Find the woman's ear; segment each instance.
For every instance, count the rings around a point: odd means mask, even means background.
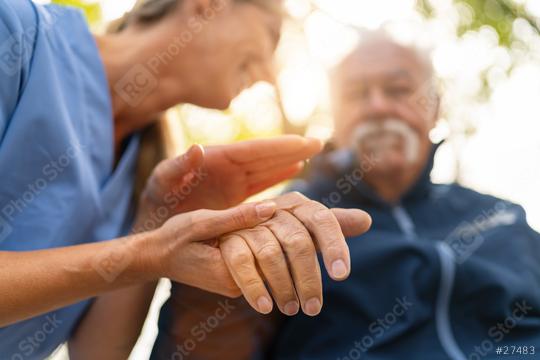
[[[431,111],[432,128],[435,128],[439,119],[441,115],[441,97],[438,92],[433,100],[434,104],[432,105],[433,107]]]
[[[204,19],[205,22],[213,19],[215,16],[226,8],[232,5],[232,0],[182,0],[180,5],[177,10],[178,11],[178,15],[185,19]]]
[[[206,18],[211,16],[213,14],[227,6],[229,6],[232,0],[190,0],[186,3],[192,3],[189,5],[193,7],[194,15],[201,16]]]

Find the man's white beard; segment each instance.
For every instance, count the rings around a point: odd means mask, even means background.
[[[359,151],[362,158],[366,156],[377,156],[391,150],[396,145],[396,141],[402,142],[405,154],[405,158],[407,165],[411,165],[417,162],[419,158],[420,145],[419,136],[409,125],[402,121],[393,118],[389,118],[384,120],[371,120],[357,126],[353,131],[351,138],[351,142],[352,148]]]

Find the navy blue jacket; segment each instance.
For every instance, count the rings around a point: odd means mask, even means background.
[[[360,208],[369,212],[373,219],[372,229],[361,237],[348,239],[352,264],[351,277],[343,282],[333,282],[324,274],[324,306],[320,315],[312,318],[304,315],[289,318],[283,326],[273,347],[271,358],[282,359],[462,359],[540,358],[540,235],[528,226],[524,210],[520,206],[455,185],[438,185],[431,182],[430,175],[433,164],[433,157],[418,181],[397,206],[391,206],[380,199],[361,179],[370,166],[358,167],[349,153],[334,153],[315,163],[309,181],[295,187],[308,196],[331,207]],[[537,354],[525,357],[524,352]],[[501,354],[497,355],[499,345]]]

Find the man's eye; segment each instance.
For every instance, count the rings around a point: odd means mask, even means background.
[[[356,90],[352,90],[345,93],[344,96],[346,100],[359,100],[364,99],[367,97],[368,93],[366,90],[362,89],[354,89]]]
[[[399,98],[405,96],[411,95],[412,94],[412,90],[410,87],[406,86],[394,86],[386,89],[386,92],[388,96],[395,98]]]

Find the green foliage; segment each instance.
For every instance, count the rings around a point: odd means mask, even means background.
[[[491,27],[497,32],[499,39],[500,46],[511,47],[513,39],[513,34],[512,30],[514,21],[519,18],[527,20],[532,27],[540,34],[540,30],[536,22],[526,11],[523,5],[516,4],[507,0],[455,0],[456,3],[469,10],[472,11],[472,18],[465,21],[462,20],[458,28],[458,34],[461,35],[469,31],[475,31],[486,25]]]
[[[416,5],[417,11],[421,13],[424,17],[429,18],[433,17],[434,13],[434,9],[431,5],[429,0],[416,0]]]
[[[483,26],[488,26],[494,29],[498,36],[500,45],[508,48],[512,46],[514,40],[513,28],[513,24],[516,19],[524,19],[540,36],[540,20],[530,15],[522,4],[518,4],[511,0],[454,0],[455,5],[459,8],[460,20],[456,30],[458,35],[461,36],[469,31],[479,31]],[[417,0],[417,8],[420,13],[428,18],[434,16],[434,11],[429,0]]]

